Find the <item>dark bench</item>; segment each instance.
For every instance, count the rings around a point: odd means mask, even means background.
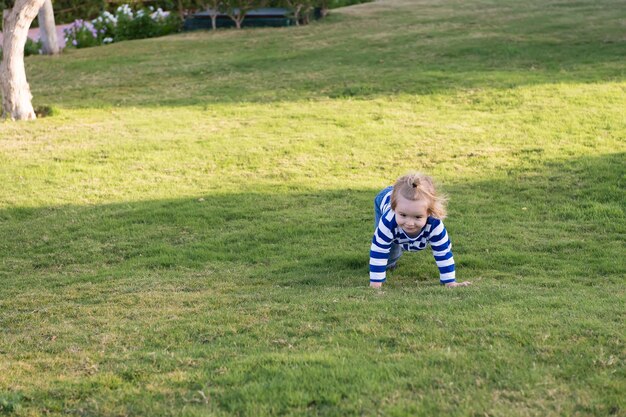
[[[242,24],[242,27],[280,27],[289,26],[295,24],[293,13],[289,9],[283,8],[259,8],[248,11]],[[203,11],[186,18],[184,24],[184,30],[188,31],[192,30],[207,29],[212,29],[211,18],[212,11]],[[235,23],[227,14],[218,13],[216,23],[216,28],[226,28],[235,27]]]

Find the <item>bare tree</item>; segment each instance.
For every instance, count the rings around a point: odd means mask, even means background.
[[[184,0],[177,0],[177,3],[178,11],[180,19],[184,21],[185,17],[185,7],[183,1]]]
[[[9,118],[13,120],[27,120],[36,118],[32,103],[32,97],[26,77],[24,62],[24,50],[30,25],[43,5],[44,0],[17,0],[9,2],[4,2],[7,7],[3,10],[3,55],[0,67],[0,83],[2,94],[2,113],[4,118]]]
[[[216,23],[218,15],[225,10],[224,3],[222,0],[207,0],[203,2],[205,9],[209,11],[210,16],[213,30],[217,30],[217,23]]]
[[[255,0],[224,0],[224,1],[228,16],[235,22],[237,29],[241,29],[242,24],[248,11],[256,7],[262,7],[262,2]]]
[[[57,36],[56,27],[52,3],[51,0],[45,0],[43,5],[39,11],[38,16],[38,20],[40,31],[40,38],[42,42],[42,49],[44,54],[51,55],[59,54],[59,48],[57,40]]]
[[[217,29],[217,18],[219,14],[227,12],[227,7],[225,1],[227,2],[229,0],[184,0],[185,4],[193,9],[197,9],[198,8],[202,11],[208,11],[211,19],[212,29],[215,30]],[[178,0],[180,4],[183,0]]]
[[[294,19],[297,26],[301,24],[309,24],[309,17],[312,10],[314,4],[313,0],[284,0],[285,5],[293,11],[294,15]]]
[[[329,13],[329,0],[318,0],[316,6],[320,8],[320,17],[322,18],[326,17]]]

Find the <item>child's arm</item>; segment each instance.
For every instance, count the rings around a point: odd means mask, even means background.
[[[451,282],[444,285],[447,287],[456,287],[467,286],[471,285],[471,282],[469,281],[465,281],[463,282]]]
[[[431,227],[431,231],[429,237],[430,244],[432,249],[434,258],[440,273],[440,283],[448,287],[455,287],[471,285],[471,282],[467,281],[461,282],[456,282],[455,275],[455,264],[451,247],[452,246],[446,229],[443,223],[438,219],[434,219],[433,223]]]
[[[369,263],[370,273],[370,287],[380,288],[386,279],[386,269],[392,243],[393,239],[393,233],[391,232],[390,225],[383,215],[380,220],[378,225],[374,233],[370,249],[370,259]]]

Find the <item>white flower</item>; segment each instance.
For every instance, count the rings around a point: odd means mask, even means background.
[[[104,43],[102,44],[108,44],[113,42],[113,39],[111,37],[107,37],[105,38],[104,38],[102,42]]]
[[[158,8],[155,12],[150,15],[152,19],[156,21],[165,19],[169,14],[169,12],[165,12],[160,8]]]
[[[114,24],[114,26],[117,22],[117,18],[112,14],[107,11],[103,11],[99,18],[100,21],[104,21],[106,23],[110,22]]]
[[[133,14],[132,10],[128,4],[124,4],[124,5],[118,7],[116,11],[116,15],[125,15],[131,18],[132,19],[133,18]]]

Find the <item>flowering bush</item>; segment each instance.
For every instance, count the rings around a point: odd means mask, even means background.
[[[180,29],[180,20],[174,15],[159,8],[155,10],[151,7],[134,11],[127,3],[117,8],[115,14],[104,11],[95,19],[90,22],[86,22],[82,20],[76,20],[71,27],[65,29],[66,46],[80,48],[93,46],[125,40],[146,38],[165,35],[176,32]]]
[[[178,31],[180,24],[179,18],[159,8],[156,11],[152,8],[139,10],[133,14],[129,7],[122,9],[123,5],[118,10],[117,16],[118,18],[115,41],[124,40],[137,39],[161,36]]]
[[[92,22],[93,25],[102,38],[102,43],[111,43],[115,34],[115,30],[117,23],[117,17],[107,11],[104,11],[95,19]]]
[[[66,46],[72,46],[77,48],[81,48],[95,46],[101,44],[98,34],[98,31],[93,24],[93,23],[79,19],[75,21],[72,25],[64,30]]]

